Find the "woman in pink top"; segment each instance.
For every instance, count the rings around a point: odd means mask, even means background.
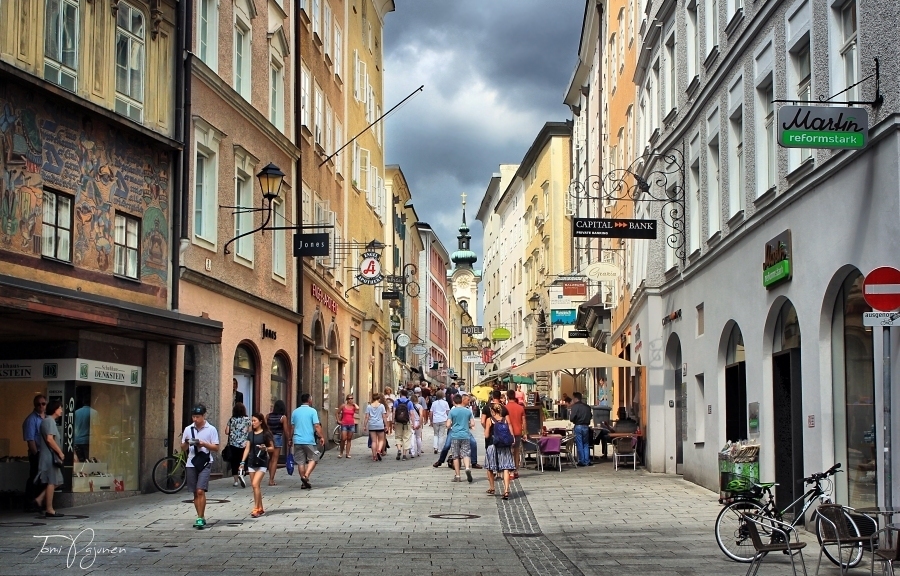
[[[345,403],[340,406],[337,411],[337,417],[341,427],[340,451],[338,458],[344,457],[345,453],[347,458],[351,457],[350,452],[352,439],[356,428],[356,416],[359,411],[359,407],[354,401],[354,396],[351,394],[346,397]]]

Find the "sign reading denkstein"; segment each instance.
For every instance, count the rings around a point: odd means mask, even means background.
[[[782,147],[793,148],[863,149],[868,141],[868,115],[866,110],[861,108],[820,107],[814,106],[782,106],[778,112],[778,142]]]

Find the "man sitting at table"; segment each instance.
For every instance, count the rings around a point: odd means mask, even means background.
[[[619,407],[617,413],[618,421],[613,425],[608,422],[602,422],[599,435],[599,439],[602,446],[602,458],[608,458],[608,445],[610,438],[609,433],[632,433],[637,431],[637,422],[629,417],[625,407]]]

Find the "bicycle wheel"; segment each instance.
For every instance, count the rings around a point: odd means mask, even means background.
[[[332,440],[336,446],[340,446],[341,440],[341,425],[336,425],[333,431],[332,436]]]
[[[724,554],[733,560],[746,563],[751,562],[756,553],[742,514],[747,513],[756,513],[762,511],[762,506],[754,501],[738,501],[725,506],[718,515],[715,524],[715,535],[717,543]]]
[[[833,532],[832,526],[825,522],[817,514],[816,527],[816,534],[818,542],[824,553],[833,564],[840,566],[843,562],[843,567],[853,568],[860,564],[864,551],[863,543],[858,543],[851,548],[847,546],[843,546],[843,550],[849,550],[849,554],[843,554],[837,544],[832,544],[822,545],[822,535],[824,530],[827,533]],[[860,533],[859,528],[853,518],[845,513],[844,517],[850,534],[855,537],[859,537]]]
[[[154,484],[159,491],[168,494],[174,494],[180,491],[185,485],[186,473],[186,469],[183,463],[176,456],[171,456],[160,459],[153,468],[152,479]]]

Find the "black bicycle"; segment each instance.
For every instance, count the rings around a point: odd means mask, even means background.
[[[837,463],[825,472],[815,474],[803,479],[804,486],[813,485],[804,494],[780,511],[776,506],[772,490],[776,483],[758,483],[745,479],[736,479],[730,487],[738,494],[733,497],[719,501],[727,505],[720,511],[715,524],[715,534],[717,543],[726,556],[738,562],[750,563],[756,553],[743,514],[749,514],[769,518],[795,526],[802,523],[806,512],[817,499],[820,504],[832,503],[833,477],[839,471],[841,464]],[[852,551],[847,562],[843,562],[843,567],[856,567],[863,557],[863,544],[859,543]],[[825,545],[824,554],[836,565],[842,565],[841,555],[837,546]],[[844,514],[851,535],[860,536],[860,530],[852,514]],[[823,530],[832,531],[830,526],[823,527],[822,519],[817,516],[815,529],[818,541],[821,547]],[[763,527],[758,526],[762,535],[774,539],[782,536],[771,530],[766,533]],[[802,510],[789,521],[785,518],[802,501]],[[857,518],[864,517],[874,522],[870,517],[858,514]]]

